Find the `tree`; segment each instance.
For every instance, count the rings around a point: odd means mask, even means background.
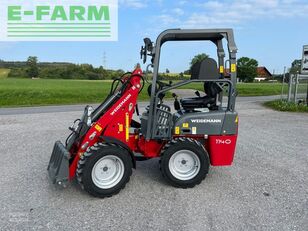
[[[241,57],[241,58],[237,60],[237,75],[240,80],[246,82],[253,82],[254,78],[257,77],[257,73],[258,61],[254,59],[246,57]]]
[[[190,75],[190,68],[189,70],[185,70],[183,73],[183,74],[188,75]]]
[[[86,74],[87,78],[87,79],[92,80],[99,80],[100,78],[100,74],[93,72],[89,72]]]
[[[39,73],[37,63],[38,60],[36,56],[29,56],[27,60],[27,70],[26,70],[28,77],[32,78],[33,77],[38,77]]]
[[[291,65],[291,67],[289,71],[291,74],[295,74],[300,72],[301,66],[301,59],[297,59],[293,61]]]
[[[191,71],[192,66],[196,63],[200,62],[209,57],[207,54],[203,53],[195,55],[193,59],[191,60],[190,64],[190,68],[189,70]]]
[[[167,74],[170,73],[169,69],[167,68],[166,67],[166,72]]]

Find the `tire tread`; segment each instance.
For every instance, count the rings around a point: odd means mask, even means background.
[[[205,178],[207,175],[209,167],[209,160],[207,151],[201,143],[195,139],[194,139],[187,137],[181,137],[170,140],[165,146],[164,146],[161,152],[161,157],[159,161],[159,167],[163,177],[168,183],[175,187],[187,189],[185,188],[191,188],[195,186],[195,185],[199,185]],[[168,176],[165,168],[168,168],[165,166],[163,166],[165,163],[166,152],[168,156],[169,154],[169,149],[178,145],[180,146],[183,145],[187,146],[192,145],[200,149],[200,147],[205,156],[207,164],[205,173],[198,178],[193,183],[187,184],[183,183],[179,183],[180,179],[175,181]]]
[[[94,196],[103,198],[106,197],[110,197],[119,193],[125,186],[129,181],[132,174],[132,169],[129,170],[129,174],[126,181],[116,190],[109,194],[103,195],[104,194],[99,194],[91,190],[87,190],[84,186],[84,182],[83,178],[84,174],[84,169],[89,160],[98,152],[103,149],[107,147],[118,148],[122,150],[124,151],[122,152],[127,152],[127,150],[123,148],[119,145],[110,143],[100,142],[96,142],[93,146],[89,147],[86,151],[80,158],[77,165],[76,174],[76,178],[78,183],[81,187],[81,188],[89,193]],[[129,159],[131,159],[130,156]]]

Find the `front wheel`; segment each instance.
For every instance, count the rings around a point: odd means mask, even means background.
[[[130,177],[132,173],[132,161],[130,156],[128,152],[124,149],[117,145],[113,145],[106,143],[100,143],[102,142],[96,144],[83,154],[78,163],[76,174],[78,181],[84,189],[86,191],[92,195],[98,197],[109,197],[116,194],[123,188],[124,188]]]
[[[191,188],[200,183],[206,176],[208,172],[209,168],[209,159],[208,154],[201,143],[193,139],[189,138],[176,138],[168,143],[164,148],[161,154],[160,167],[162,174],[167,181],[167,182],[176,187],[185,188]]]

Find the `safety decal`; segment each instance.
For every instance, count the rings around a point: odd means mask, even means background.
[[[231,72],[236,72],[236,64],[231,64]]]
[[[102,127],[100,125],[96,124],[95,127],[95,129],[99,132],[103,131],[102,130]]]
[[[220,70],[219,68],[220,72],[220,73],[224,73],[224,66],[220,66]]]
[[[126,141],[130,140],[129,139],[129,115],[127,112],[125,115],[125,126],[126,132],[125,133]]]

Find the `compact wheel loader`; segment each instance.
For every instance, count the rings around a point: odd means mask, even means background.
[[[153,75],[148,90],[150,101],[144,112],[139,116],[137,99],[145,84],[145,78],[139,66],[131,73],[127,73],[113,81],[109,95],[95,110],[90,106],[86,106],[81,119],[76,119],[70,129],[71,133],[63,144],[59,141],[55,142],[48,168],[49,177],[54,184],[66,186],[68,182],[76,178],[83,189],[92,195],[98,197],[109,197],[116,194],[125,187],[132,173],[132,168],[136,168],[136,161],[158,158],[162,175],[171,186],[183,188],[190,188],[200,183],[206,176],[209,170],[209,166],[223,166],[232,164],[235,150],[238,130],[238,115],[235,110],[236,88],[236,48],[232,29],[169,29],[161,33],[154,44],[149,38],[145,38],[140,52],[143,63],[147,63],[147,56],[152,57],[147,67],[153,68]],[[161,48],[164,43],[172,41],[211,41],[217,48],[217,61],[209,57],[191,66],[191,79],[173,83],[166,83],[159,80],[159,67]],[[178,99],[177,95],[173,93],[174,101],[173,107],[163,102],[166,92],[197,81],[204,89],[204,93],[196,92],[196,97]],[[229,56],[226,61],[222,40],[226,41]],[[140,117],[140,122],[133,119],[134,112]]]

